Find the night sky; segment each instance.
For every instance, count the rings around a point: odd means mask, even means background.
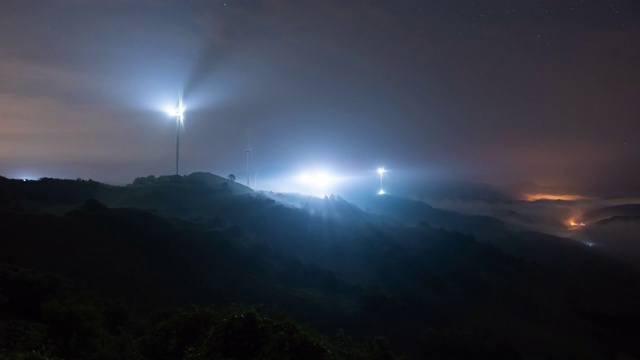
[[[353,184],[375,182],[377,166],[389,168],[387,182],[398,191],[434,181],[465,181],[486,183],[522,193],[551,193],[590,196],[640,196],[640,2],[633,0],[566,1],[562,0],[320,1],[280,0],[258,1],[177,1],[2,0],[0,7],[0,175],[19,178],[62,177],[129,183],[137,176],[169,174],[174,172],[175,122],[164,111],[182,91],[187,109],[181,147],[181,172],[208,171],[224,176],[233,172],[242,183],[245,178],[245,150],[252,149],[252,170],[258,188],[277,188],[280,179],[291,179],[301,172],[325,168]]]

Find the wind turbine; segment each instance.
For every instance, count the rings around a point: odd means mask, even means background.
[[[377,171],[380,176],[380,189],[378,193],[380,195],[384,195],[385,193],[384,189],[383,188],[383,177],[385,172],[386,174],[387,170],[385,168],[381,167],[377,169]]]
[[[166,109],[167,113],[170,117],[175,117],[176,121],[176,175],[179,175],[179,156],[180,136],[180,132],[184,127],[184,116],[185,108],[183,104],[182,95],[179,93],[177,105],[175,107]]]
[[[250,156],[251,152],[250,150],[246,150],[246,182],[247,182],[246,186],[249,187],[250,187]]]
[[[246,177],[247,187],[250,187],[250,168],[251,162],[252,140],[252,129],[248,127],[247,132],[247,138],[246,159]],[[254,188],[255,186],[255,180],[254,182]]]

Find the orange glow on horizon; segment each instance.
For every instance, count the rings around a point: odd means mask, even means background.
[[[527,201],[550,200],[574,201],[578,200],[585,199],[585,197],[579,195],[565,194],[563,195],[549,194],[536,193],[538,194],[524,194],[524,199]]]

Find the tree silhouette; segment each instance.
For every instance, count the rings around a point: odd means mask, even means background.
[[[235,175],[233,174],[229,174],[227,178],[227,179],[231,181],[235,181],[236,179]]]

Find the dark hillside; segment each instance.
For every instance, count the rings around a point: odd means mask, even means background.
[[[83,181],[53,180],[30,182],[2,179],[0,192],[5,200],[0,215],[3,237],[0,243],[0,262],[39,272],[57,273],[109,302],[117,300],[132,317],[130,328],[134,334],[159,313],[192,304],[225,306],[232,303],[259,304],[286,312],[328,334],[341,334],[361,340],[384,335],[396,354],[441,359],[468,357],[492,359],[535,359],[612,358],[624,354],[640,356],[635,340],[640,334],[634,325],[640,318],[640,289],[636,273],[596,253],[588,247],[552,246],[555,236],[538,243],[541,234],[508,232],[490,219],[483,226],[481,217],[469,222],[499,234],[512,236],[519,250],[527,249],[533,258],[555,256],[546,264],[511,255],[489,241],[477,241],[473,234],[440,228],[431,222],[404,225],[360,209],[337,197],[327,197],[294,207],[207,173],[184,177],[139,178],[129,187],[115,187]],[[187,326],[191,331],[213,331],[226,322],[204,310],[207,318]],[[180,350],[181,354],[195,347],[214,357],[220,351],[196,340]],[[251,323],[234,323],[244,334],[267,319],[254,315]],[[433,212],[466,225],[463,215]],[[320,343],[304,339],[302,350],[317,349]],[[427,207],[416,203],[411,211],[401,209],[400,199],[392,205],[407,213]],[[268,332],[251,341],[271,343]],[[225,344],[232,339],[217,336],[215,341]],[[147,352],[160,344],[149,340]],[[170,326],[186,326],[169,318]],[[185,313],[187,323],[195,314]],[[48,191],[63,191],[49,197]]]
[[[626,204],[622,205],[619,205],[601,208],[593,210],[587,212],[582,215],[581,220],[589,223],[593,223],[605,220],[610,218],[623,217],[640,217],[640,204]]]

